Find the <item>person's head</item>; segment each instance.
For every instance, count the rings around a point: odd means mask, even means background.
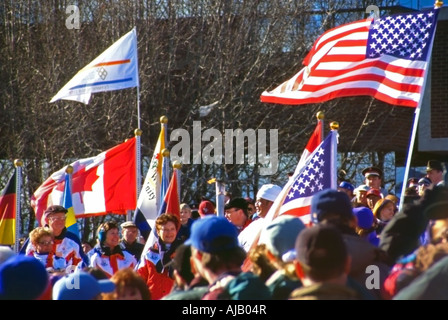
[[[399,198],[395,195],[393,194],[389,194],[385,196],[385,199],[388,199],[392,201],[395,205],[396,206],[398,206],[399,202]]]
[[[423,213],[426,218],[430,220],[429,229],[429,235],[432,243],[448,242],[448,187],[444,186],[435,186],[431,189],[426,191],[424,197],[430,197],[432,201],[426,208]]]
[[[373,211],[374,207],[378,200],[382,199],[382,195],[379,189],[371,188],[366,194],[367,204],[369,208]]]
[[[103,294],[103,300],[150,300],[151,298],[150,290],[141,276],[137,272],[130,268],[124,268],[117,271],[110,279],[115,285],[115,291],[111,293]]]
[[[243,227],[249,218],[248,211],[247,212],[248,205],[247,201],[243,198],[233,198],[224,206],[225,216],[229,222],[240,228]]]
[[[120,237],[118,225],[115,221],[109,221],[102,223],[99,227],[97,231],[97,236],[99,241],[101,245],[103,245],[112,249],[119,245],[120,239]]]
[[[418,182],[418,194],[420,197],[423,196],[424,193],[426,189],[431,188],[432,183],[430,179],[427,177],[422,177]]]
[[[131,221],[127,221],[121,224],[121,231],[122,237],[127,243],[132,244],[137,241],[138,236],[139,234],[139,230],[136,224]]]
[[[367,206],[367,199],[366,197],[367,191],[371,188],[364,184],[363,184],[359,186],[354,190],[354,194],[356,198],[356,202],[361,204],[365,206]]]
[[[255,207],[257,211],[257,216],[264,218],[268,212],[272,205],[275,200],[280,193],[282,189],[280,186],[272,184],[264,184],[258,191],[256,197]]]
[[[353,185],[347,181],[342,181],[339,185],[337,189],[337,190],[341,192],[345,192],[349,197],[351,200],[354,196],[354,189],[355,189]]]
[[[362,174],[364,178],[365,184],[371,188],[377,189],[381,189],[381,186],[383,173],[381,169],[377,167],[373,166],[365,168],[362,172]]]
[[[268,280],[271,275],[275,273],[278,269],[273,260],[269,256],[270,254],[267,248],[265,243],[256,245],[258,246],[250,249],[248,253],[248,258],[252,263],[251,268],[251,272],[258,276],[258,277],[264,281]]]
[[[246,253],[243,248],[239,246],[237,228],[225,218],[212,215],[199,220],[193,223],[190,236],[184,244],[191,245],[192,251],[192,260],[197,271],[206,279],[210,282],[211,280],[207,270],[213,273],[224,272],[228,270],[239,270],[246,257]]]
[[[443,176],[444,170],[443,166],[441,162],[437,160],[429,160],[427,164],[426,171],[426,177],[430,179],[434,185],[435,185],[441,181],[443,181]]]
[[[324,221],[339,225],[343,225],[355,227],[355,219],[352,210],[351,202],[346,193],[339,192],[333,189],[326,189],[316,193],[312,198],[310,210],[311,214],[311,220],[315,225]]]
[[[277,261],[281,261],[284,254],[291,250],[295,248],[295,241],[300,232],[305,229],[305,226],[301,219],[297,217],[289,215],[281,215],[276,218],[269,224],[265,227],[263,231],[265,235],[265,242],[267,250],[275,257]]]
[[[170,244],[174,242],[176,238],[178,231],[180,227],[180,221],[176,215],[170,214],[162,214],[156,219],[155,224],[156,231],[160,239],[166,244]]]
[[[297,238],[295,246],[296,252],[296,259],[295,261],[297,274],[305,286],[318,282],[337,281],[342,284],[345,284],[347,275],[350,269],[350,260],[343,237],[339,230],[330,224],[319,224],[309,228],[303,229]]]
[[[48,253],[52,251],[54,242],[54,237],[53,233],[49,228],[45,227],[37,227],[31,231],[29,236],[31,244],[35,247],[37,253]]]
[[[11,257],[0,265],[0,300],[35,300],[42,296],[49,284],[49,277],[44,265],[37,259],[33,257],[20,254]]]
[[[57,280],[53,286],[52,293],[53,300],[102,300],[102,294],[112,292],[115,288],[115,284],[108,279],[97,280],[93,275],[83,271],[71,273]]]
[[[249,197],[246,197],[245,200],[247,201],[248,205],[247,209],[249,217],[250,217],[256,213],[255,202],[256,201]]]
[[[93,241],[83,241],[82,244],[82,248],[84,253],[86,254],[91,250],[92,250],[94,246],[92,242]]]
[[[202,218],[209,215],[215,215],[215,205],[210,201],[205,199],[201,201],[201,202],[199,205],[198,212],[201,218]]]
[[[172,266],[173,270],[173,275],[177,286],[181,288],[187,288],[195,277],[195,272],[191,264],[191,245],[181,244],[175,251],[174,257],[172,258],[171,262],[166,265],[166,267]]]
[[[192,214],[192,210],[188,204],[184,203],[183,203],[181,204],[180,205],[180,223],[183,225],[187,224],[188,220],[191,218]]]
[[[418,188],[418,181],[419,179],[415,177],[412,177],[408,179],[407,183],[407,187],[414,188],[417,190]]]
[[[357,226],[356,231],[359,235],[366,233],[364,232],[372,231],[370,230],[373,226],[375,221],[374,215],[371,209],[367,207],[356,207],[358,208],[353,208],[353,212],[357,219]]]
[[[50,206],[46,209],[42,218],[42,224],[43,226],[48,225],[49,227],[53,232],[55,236],[59,236],[65,227],[67,209],[62,206],[58,205],[53,205],[51,206]]]
[[[373,210],[372,210],[375,217],[380,220],[383,221],[390,221],[395,214],[397,210],[397,208],[393,202],[394,201],[392,201],[388,199],[379,199],[376,203]]]

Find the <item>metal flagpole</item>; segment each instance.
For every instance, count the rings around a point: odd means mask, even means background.
[[[182,170],[181,172],[182,165],[180,161],[175,160],[174,162],[173,160],[172,166],[174,170],[177,170],[177,177],[178,191],[177,189],[179,200],[179,205],[181,201],[181,188]]]
[[[420,97],[418,105],[415,111],[410,143],[408,150],[405,172],[403,179],[403,183],[400,198],[399,210],[401,210],[403,206],[407,181],[408,179],[410,167],[415,140],[419,119],[424,93],[425,92],[428,73],[426,69],[424,76],[422,91],[423,92]],[[429,67],[432,55],[432,50],[434,40],[436,32],[436,30],[434,30],[430,46],[428,53],[431,53],[428,59],[428,69]],[[438,10],[443,4],[443,2],[437,0],[434,6]]]
[[[16,192],[15,215],[15,233],[14,237],[15,237],[14,246],[14,250],[17,254],[18,253],[20,249],[19,233],[20,229],[21,207],[21,191],[22,171],[23,161],[19,159],[14,160],[14,164],[16,168]]]
[[[139,85],[136,86],[137,102],[137,129],[134,130],[134,134],[136,138],[136,192],[137,190],[136,197],[136,209],[137,207],[137,203],[141,188],[141,136],[142,134],[140,118],[140,96]],[[130,221],[132,220],[132,211],[128,209],[127,216],[127,220]],[[136,62],[137,70],[138,75],[138,58]],[[136,57],[138,57],[137,50],[137,43],[136,46]]]

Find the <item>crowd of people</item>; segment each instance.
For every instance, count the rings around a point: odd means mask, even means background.
[[[362,169],[363,184],[355,186],[348,180],[340,180],[337,189],[326,189],[318,192],[310,199],[310,222],[305,224],[300,217],[281,215],[271,220],[266,217],[276,198],[281,194],[282,188],[274,184],[262,185],[253,199],[228,195],[224,208],[224,217],[219,217],[213,201],[203,198],[196,212],[187,204],[181,203],[179,216],[169,213],[161,214],[155,221],[154,234],[145,245],[140,240],[138,227],[130,220],[120,224],[111,220],[100,225],[96,233],[96,243],[81,242],[77,236],[65,228],[66,208],[56,205],[47,208],[43,217],[43,226],[33,230],[18,254],[6,246],[0,246],[0,300],[289,300],[354,300],[447,299],[448,295],[443,285],[448,279],[448,218],[448,189],[444,181],[445,169],[440,161],[431,160],[426,167],[426,176],[408,179],[405,198],[400,208],[399,198],[383,189],[383,171],[374,166]]]

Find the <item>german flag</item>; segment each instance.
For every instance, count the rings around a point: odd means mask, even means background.
[[[15,235],[16,201],[16,173],[14,173],[8,182],[5,188],[2,192],[0,198],[0,245],[13,245],[15,242]]]

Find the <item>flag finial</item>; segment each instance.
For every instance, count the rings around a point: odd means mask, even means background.
[[[15,167],[19,167],[23,166],[23,160],[19,159],[15,159],[14,162]]]
[[[339,123],[335,121],[334,121],[330,123],[330,128],[333,130],[338,130],[339,128]]]
[[[318,111],[320,112],[317,112],[316,116],[317,120],[321,120],[325,118],[323,117],[325,117],[323,112],[322,111]]]
[[[170,156],[170,152],[169,150],[165,148],[165,149],[162,150],[162,156],[164,157],[168,157]]]
[[[443,6],[443,1],[437,0],[436,0],[434,6],[435,8],[439,8]]]
[[[68,165],[66,169],[66,173],[68,174],[72,174],[73,172],[73,166],[69,165]]]
[[[141,136],[142,134],[142,130],[138,128],[134,130],[134,135],[137,136]]]
[[[176,161],[173,161],[172,165],[174,169],[179,169],[183,166],[182,165],[179,161],[175,160]]]
[[[168,123],[168,118],[166,116],[162,116],[161,118],[160,116],[160,123],[164,124]]]

